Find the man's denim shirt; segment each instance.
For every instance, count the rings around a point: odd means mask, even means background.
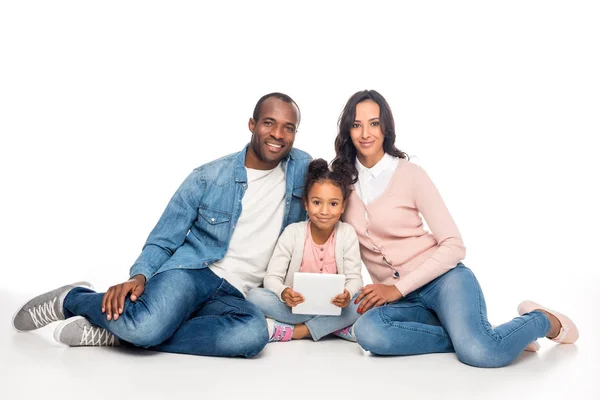
[[[247,176],[244,162],[248,145],[240,152],[226,156],[194,169],[182,184],[172,198],[154,229],[150,234],[140,255],[130,270],[130,277],[141,273],[148,280],[155,274],[176,268],[193,269],[202,269],[223,258],[227,252],[232,235],[242,210],[242,199],[247,187]],[[285,203],[284,217],[281,232],[289,224],[307,219],[303,204],[304,180],[308,165],[311,160],[310,155],[298,149],[292,149],[290,153],[282,162],[286,178]]]

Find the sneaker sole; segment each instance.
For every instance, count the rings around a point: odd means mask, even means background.
[[[11,321],[12,327],[18,332],[29,332],[33,330],[39,329],[42,327],[29,330],[22,330],[18,329],[15,325],[15,319],[17,315],[24,307],[31,299],[21,304],[23,305],[17,309],[17,310],[14,314]],[[94,288],[92,284],[88,282],[84,281],[80,281],[82,282],[77,282],[71,285],[75,288],[76,287],[82,287],[87,288],[93,290]]]

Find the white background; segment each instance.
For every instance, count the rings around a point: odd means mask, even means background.
[[[74,354],[47,341],[34,345],[10,330],[9,320],[15,307],[34,293],[85,278],[101,290],[128,277],[128,270],[174,191],[193,168],[220,156],[239,151],[251,137],[246,124],[259,97],[274,90],[287,93],[298,102],[303,116],[295,145],[317,157],[332,159],[337,120],[346,100],[357,90],[376,89],[386,97],[395,114],[398,147],[412,156],[433,178],[459,227],[467,247],[466,265],[475,271],[485,293],[493,324],[514,317],[517,303],[528,297],[568,313],[579,325],[583,336],[568,367],[560,369],[561,357],[535,358],[513,374],[495,371],[485,374],[486,386],[499,386],[502,396],[514,395],[511,385],[537,365],[540,372],[528,390],[547,397],[579,393],[579,399],[598,395],[598,347],[599,283],[598,239],[599,214],[597,138],[600,133],[600,6],[594,1],[404,2],[370,1],[135,2],[33,1],[0,2],[0,248],[3,256],[0,284],[2,351],[14,357],[1,362],[3,376],[14,396],[29,397],[20,380],[32,370],[15,370],[13,363],[35,362],[37,351],[54,350],[58,359]],[[452,373],[480,371],[460,365],[451,355],[385,359],[366,358],[373,377],[398,369],[398,380],[418,363],[426,371],[438,368],[440,356]],[[254,367],[225,360],[163,355],[162,364],[178,365],[183,358],[190,368],[235,367],[237,376],[249,374]],[[271,347],[257,362],[269,371],[286,359]],[[388,393],[392,386],[370,385],[364,374],[359,385],[371,394]],[[412,384],[412,393],[448,388],[449,380],[442,385]],[[449,388],[464,396],[471,395],[469,380]],[[331,353],[360,370],[363,361],[347,361],[344,350]],[[304,348],[298,353],[307,369],[316,368]],[[412,382],[442,379],[442,370],[437,379],[425,373],[411,377]],[[75,360],[82,369],[98,363],[89,357]],[[553,376],[545,368],[551,361],[560,364]],[[323,350],[343,346],[336,342]]]

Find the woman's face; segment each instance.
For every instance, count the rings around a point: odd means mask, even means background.
[[[383,145],[384,139],[384,135],[381,129],[380,118],[380,108],[377,103],[370,100],[366,100],[357,104],[355,119],[351,125],[350,130],[350,135],[353,143],[357,151],[357,156],[360,162],[365,166],[369,168],[376,164],[384,155]]]

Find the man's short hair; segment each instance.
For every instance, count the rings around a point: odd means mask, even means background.
[[[295,101],[289,96],[285,94],[278,92],[274,92],[265,95],[260,98],[256,104],[253,113],[253,117],[254,121],[258,121],[261,108],[263,103],[269,98],[274,97],[287,103],[294,104],[298,111],[299,115],[298,125],[299,125],[301,117],[300,109]]]

